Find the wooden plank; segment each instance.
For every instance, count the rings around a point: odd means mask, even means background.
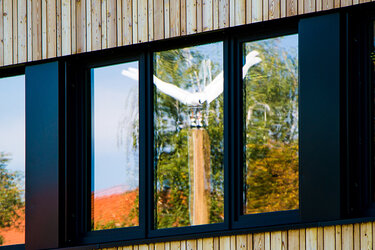
[[[282,18],[287,16],[287,0],[280,0],[280,17]]]
[[[170,4],[170,0],[164,0],[164,38],[169,38],[170,36]]]
[[[325,10],[333,9],[334,4],[334,0],[323,0],[323,4],[322,9]]]
[[[305,250],[306,248],[306,229],[300,229],[299,232],[300,237],[299,240],[300,238],[300,242],[299,249],[301,250]]]
[[[263,0],[263,21],[265,21],[269,20],[269,1],[271,0]]]
[[[230,249],[236,249],[236,237],[237,236],[234,235],[230,236]]]
[[[231,243],[230,236],[224,236],[220,237],[220,244],[219,249],[230,249],[231,245]]]
[[[219,28],[224,28],[229,26],[229,0],[219,0]]]
[[[324,248],[324,237],[323,232],[324,234],[323,227],[318,227],[317,230],[317,249],[319,250],[323,250]]]
[[[165,248],[165,243],[163,242],[159,243],[155,243],[155,250],[164,250]]]
[[[122,24],[123,32],[122,30],[123,36],[123,40],[122,38],[123,45],[127,45],[132,43],[132,0],[123,0],[122,5]]]
[[[349,250],[353,250],[354,248],[354,230],[353,225],[349,224],[350,225],[342,225],[342,238],[339,240],[341,240],[342,244],[342,249]],[[337,238],[336,237],[336,241],[337,243],[339,239]]]
[[[117,39],[117,46],[121,46],[122,44],[122,0],[116,0],[116,23],[117,33],[116,35]]]
[[[288,232],[286,231],[282,231],[281,234],[281,249],[284,250],[289,249],[288,240]]]
[[[148,250],[154,250],[155,248],[154,244],[152,243],[148,245]]]
[[[42,57],[42,51],[41,30],[41,4],[41,0],[33,0],[32,3],[32,47],[33,53],[32,51],[33,60],[40,60]]]
[[[213,29],[213,4],[212,0],[203,0],[203,31],[208,31]]]
[[[3,21],[4,17],[3,8],[3,0],[0,0],[0,66],[3,66],[4,64],[4,28]]]
[[[76,54],[77,52],[77,20],[76,4],[76,0],[72,0],[74,1],[71,1],[71,7],[70,11],[71,19],[71,52],[72,54]]]
[[[153,9],[153,0],[148,0],[148,41],[153,41],[154,39],[154,30],[153,26],[154,22],[153,15],[154,10]]]
[[[140,245],[138,247],[139,250],[148,250],[148,248],[149,250],[148,245],[144,244]]]
[[[123,246],[121,250],[133,250],[133,246],[124,246],[124,247]],[[119,250],[120,250],[120,249]]]
[[[246,0],[235,0],[235,25],[242,25],[246,23]]]
[[[213,238],[204,238],[202,244],[202,249],[205,250],[213,250],[214,248],[214,243]]]
[[[340,8],[340,3],[341,5],[340,1],[341,0],[334,0],[334,8]]]
[[[335,249],[335,243],[336,235],[335,226],[327,226],[329,227],[324,227],[324,238],[323,242],[324,246],[324,249]]]
[[[298,2],[298,14],[300,15],[304,14],[304,0],[297,0]]]
[[[341,250],[342,248],[342,232],[341,225],[337,225],[336,227],[335,225],[335,246],[336,250]]]
[[[236,238],[236,249],[239,250],[244,250],[248,249],[247,246],[247,235],[237,235]]]
[[[374,241],[375,237],[375,222],[372,222],[372,237],[373,241],[372,239],[373,244],[372,249],[375,249],[375,239]]]
[[[181,243],[178,241],[174,241],[172,242],[171,243],[171,250],[180,250],[181,248]]]
[[[18,21],[17,25],[18,25],[17,29],[18,35],[18,63],[25,62],[27,61],[27,1],[25,0],[18,0]]]
[[[164,1],[162,0],[154,0],[154,38],[155,40],[159,40],[164,38]]]
[[[92,39],[91,41],[92,35],[91,31],[92,27],[92,19],[91,15],[92,11],[91,6],[91,0],[86,0],[86,36],[86,51],[91,51],[92,49]]]
[[[116,13],[117,7],[117,0],[107,0],[107,4],[106,8],[107,12],[106,11],[107,33],[107,44],[108,48],[116,47],[117,45],[117,27],[116,23],[117,17],[117,11]],[[147,25],[146,28],[147,30]]]
[[[360,226],[357,222],[355,225],[354,223],[354,243],[353,241],[354,245],[354,250],[358,250],[362,248],[361,247],[360,242],[361,244],[360,235]]]
[[[56,25],[57,21],[56,16],[56,1],[47,1],[47,56],[48,58],[52,58],[57,56],[57,37],[56,30],[57,32]]]
[[[230,27],[235,26],[235,1],[237,0],[229,0],[229,25],[232,26]]]
[[[68,0],[60,0],[62,1],[62,5],[61,9],[62,13],[62,55],[67,55],[71,54],[71,13],[70,9],[71,9],[70,1]]]
[[[61,56],[62,54],[62,21],[61,4],[61,0],[56,0],[56,56]]]
[[[306,249],[310,250],[317,249],[318,247],[318,229],[316,228],[310,228],[306,229]]]
[[[27,61],[32,61],[32,4],[31,0],[27,0]],[[3,29],[3,25],[0,25],[1,27],[0,29]],[[3,41],[1,38],[1,40],[3,46]],[[0,50],[2,53],[1,47]],[[3,2],[3,0],[0,1]],[[3,20],[1,20],[2,23]],[[0,18],[2,19],[4,18]],[[2,9],[2,6],[1,7]]]
[[[138,42],[147,42],[148,40],[148,17],[147,19],[148,12],[147,8],[148,0],[138,0]]]
[[[192,34],[197,32],[197,15],[196,0],[186,0],[186,16],[187,34]]]
[[[297,5],[298,1],[296,0],[289,0],[285,1],[287,2],[287,15],[288,17],[291,16],[297,15],[298,13]]]
[[[213,249],[215,250],[219,250],[220,245],[219,238],[220,237],[214,237],[213,242]]]
[[[275,232],[271,232],[271,249],[274,250],[280,250],[282,249],[281,236],[281,231],[277,231]]]
[[[165,245],[165,250],[170,250],[170,242],[166,242]]]
[[[138,39],[138,1],[136,0],[132,0],[132,44],[137,43]]]
[[[17,0],[13,0],[12,7],[12,25],[13,33],[12,31],[13,39],[13,62],[15,65],[18,61],[18,21],[18,2]]]
[[[288,245],[289,249],[293,249],[298,250],[300,245],[299,242],[300,238],[299,240],[300,233],[299,235],[299,231],[298,229],[296,230],[289,230],[288,233]]]
[[[197,240],[187,240],[186,243],[186,250],[196,250],[197,248]]]
[[[91,49],[94,50],[100,50],[102,47],[102,42],[101,36],[102,32],[101,13],[101,2],[97,0],[91,0]]]
[[[365,223],[361,223],[360,226],[361,248],[362,249],[372,249],[372,224],[371,222],[367,222]]]
[[[186,1],[188,0],[180,0],[180,25],[181,35],[186,35],[187,29],[186,11]]]
[[[265,241],[264,233],[257,233],[253,235],[253,249],[256,250],[263,250],[264,248],[264,243],[265,245],[264,239]]]
[[[203,250],[203,239],[199,238],[201,239],[197,239],[197,250]]]
[[[47,48],[48,50],[47,43],[47,0],[42,0],[42,37],[42,59],[46,59],[47,57]]]
[[[219,28],[219,0],[213,0],[213,29],[215,30]]]
[[[271,233],[269,232],[265,232],[264,235],[265,239],[264,244],[264,249],[267,250],[271,250]]]
[[[4,37],[3,39],[4,43],[4,65],[8,65],[13,64],[13,36],[12,31],[13,33],[12,24],[13,20],[12,19],[13,12],[12,11],[12,0],[3,0],[3,21],[4,29],[3,27]]]
[[[252,11],[251,0],[246,0],[245,4],[246,6],[246,24],[248,24],[252,22]]]
[[[203,28],[203,19],[202,4],[202,0],[196,0],[197,4],[196,6],[197,10],[197,33],[202,32]]]
[[[101,0],[101,48],[104,49],[108,47],[107,32],[107,0]]]
[[[269,16],[269,20],[280,18],[280,0],[269,0]]]
[[[180,36],[180,1],[178,0],[173,0],[169,2],[170,6],[170,11],[169,15],[170,19],[170,28],[169,26],[170,32],[170,36],[173,37]]]
[[[86,31],[86,0],[77,0],[76,3],[76,10],[77,16],[76,20],[77,38],[77,53],[81,53],[86,51],[86,36],[87,38]]]
[[[315,0],[304,0],[304,12],[305,14],[308,13],[314,12],[316,7],[315,4]]]
[[[252,23],[261,22],[263,19],[263,4],[262,0],[251,0],[252,10],[252,15],[251,13],[252,19]]]
[[[249,250],[253,250],[253,234],[248,234],[247,237],[247,249]]]

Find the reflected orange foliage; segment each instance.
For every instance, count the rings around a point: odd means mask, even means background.
[[[22,208],[18,210],[18,213],[20,217],[13,224],[13,226],[5,228],[0,228],[0,234],[4,239],[3,245],[2,246],[6,245],[23,244],[25,243],[25,217],[24,213],[25,210],[26,209]]]

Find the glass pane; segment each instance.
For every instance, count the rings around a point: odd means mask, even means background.
[[[243,80],[244,90],[243,94],[244,106],[243,114],[244,134],[244,153],[245,165],[243,175],[244,192],[243,213],[247,214],[260,213],[298,209],[299,205],[299,182],[298,143],[298,35],[291,35],[270,39],[245,43],[243,47]]]
[[[93,146],[92,193],[93,197],[91,205],[92,230],[99,230],[125,227],[138,226],[139,222],[138,216],[139,176],[139,143],[138,136],[139,126],[138,103],[138,62],[130,62],[106,67],[96,68],[92,70],[93,102],[93,132],[94,130]],[[131,77],[123,73],[125,72],[132,72]]]
[[[223,44],[219,42],[205,45],[154,53],[154,88],[155,92],[154,119],[154,155],[155,177],[154,182],[155,228],[164,228],[188,226],[224,222],[224,177],[223,172],[224,166],[223,115]]]
[[[25,76],[19,76],[0,79],[0,172],[0,246],[4,245],[25,244]]]

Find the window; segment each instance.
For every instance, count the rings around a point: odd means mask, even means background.
[[[154,201],[155,206],[154,225],[155,229],[219,223],[224,221],[224,109],[223,90],[224,86],[223,69],[223,42],[218,42],[204,45],[164,51],[154,53],[154,96],[155,100],[154,111],[154,156],[155,160]]]
[[[25,77],[21,75],[12,77],[0,78],[0,172],[0,246],[6,245],[25,244]]]
[[[98,230],[137,226],[140,224],[138,218],[139,210],[139,127],[138,97],[139,93],[138,88],[138,62],[131,62],[126,63],[92,69],[92,73],[93,109],[92,114],[93,118],[93,140],[92,138],[93,150],[92,175],[91,182],[93,199],[91,201],[91,222],[93,231]],[[123,75],[122,72],[128,72],[132,78]]]
[[[299,209],[299,175],[298,150],[298,35],[291,35],[269,39],[243,43],[243,104],[244,147],[243,196],[243,214],[263,213]]]

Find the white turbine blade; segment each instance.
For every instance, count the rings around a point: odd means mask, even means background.
[[[194,94],[180,88],[172,84],[163,81],[158,78],[154,75],[154,83],[159,90],[165,94],[166,94],[181,102],[186,105],[199,105],[199,99],[197,94],[200,94],[198,93]]]
[[[122,70],[121,74],[132,79],[136,81],[138,81],[138,70],[133,68],[129,68],[126,70]]]
[[[250,68],[251,67],[256,64],[262,61],[261,58],[257,57],[259,54],[260,53],[254,50],[253,49],[246,57],[246,62],[244,66],[243,67],[243,79]]]
[[[201,92],[200,102],[202,103],[205,101],[207,101],[207,105],[208,104],[217,98],[223,91],[223,71],[219,73],[219,74],[211,83],[207,85],[203,92]]]

